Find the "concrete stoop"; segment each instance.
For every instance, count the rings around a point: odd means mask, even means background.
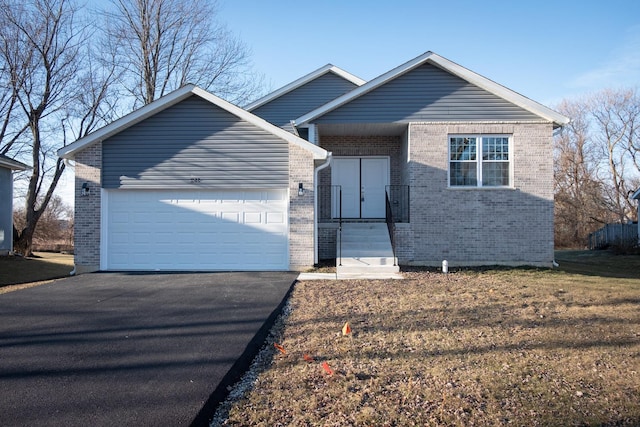
[[[337,277],[342,278],[401,278],[397,261],[394,257],[386,223],[343,223],[341,239],[338,235],[337,253],[343,255],[337,261]]]
[[[342,230],[342,242],[338,236],[337,253],[342,253],[341,259],[337,259],[336,273],[302,273],[298,276],[298,280],[330,280],[353,279],[369,279],[373,280],[382,279],[403,279],[396,259],[394,257],[386,223],[343,223]]]

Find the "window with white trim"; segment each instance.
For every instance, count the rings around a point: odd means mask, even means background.
[[[511,149],[509,136],[501,135],[457,135],[449,137],[449,187],[511,187]]]

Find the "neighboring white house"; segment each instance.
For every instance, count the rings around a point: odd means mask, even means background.
[[[310,266],[321,259],[335,258],[342,222],[388,222],[397,260],[405,265],[439,265],[444,258],[452,265],[521,264],[551,266],[553,259],[553,132],[570,119],[430,51],[366,82],[332,65],[324,66],[242,109],[194,86],[186,86],[59,150],[60,157],[75,160],[75,260],[77,272],[101,270],[293,270]]]
[[[30,168],[22,163],[3,155],[0,155],[0,255],[6,255],[13,251],[13,171],[22,171]]]
[[[640,245],[640,188],[638,188],[631,198],[635,200],[637,200],[638,204],[637,210],[637,214],[638,234],[638,242]]]

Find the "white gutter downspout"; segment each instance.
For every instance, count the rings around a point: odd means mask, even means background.
[[[319,172],[324,169],[331,165],[332,157],[332,153],[328,151],[326,162],[318,166],[314,171],[314,264],[317,264],[319,262],[318,245],[318,190]]]

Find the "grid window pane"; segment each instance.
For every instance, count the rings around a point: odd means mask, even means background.
[[[504,137],[483,137],[482,140],[482,156],[483,160],[502,160],[506,161],[509,160],[509,143],[508,138]]]
[[[450,160],[455,161],[476,161],[477,152],[476,137],[451,137],[450,140]]]
[[[482,180],[483,186],[509,186],[509,162],[483,162],[482,169]]]
[[[450,186],[477,186],[477,163],[473,162],[450,162]]]
[[[509,136],[487,136],[478,135],[474,136],[449,136],[449,180],[450,186],[469,186],[506,187],[510,185],[510,167]]]

